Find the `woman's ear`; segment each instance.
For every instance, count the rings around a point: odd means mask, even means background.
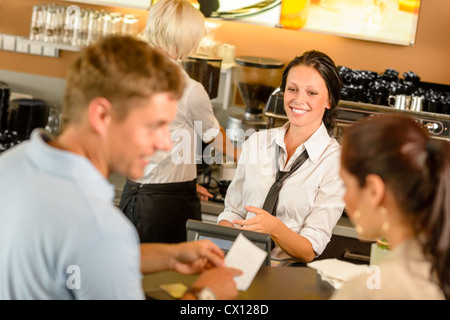
[[[89,103],[88,112],[89,123],[92,129],[98,134],[102,135],[106,132],[111,120],[112,112],[112,106],[108,99],[101,97],[96,97]]]
[[[366,178],[366,186],[367,190],[370,200],[371,204],[373,207],[377,207],[381,205],[383,200],[385,196],[386,186],[384,182],[379,175],[373,174],[369,174]]]

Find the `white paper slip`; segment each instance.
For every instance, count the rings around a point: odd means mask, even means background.
[[[336,289],[340,289],[344,282],[348,281],[354,277],[359,274],[367,271],[368,265],[359,265],[348,262],[343,261],[336,259],[332,258],[330,259],[318,260],[308,263],[307,266],[311,268],[316,269],[318,274],[321,276],[322,280],[328,282]]]
[[[242,271],[242,274],[234,278],[236,282],[238,291],[246,291],[250,285],[264,261],[265,261],[267,254],[265,251],[258,247],[249,240],[241,233],[240,233],[235,240],[232,245],[225,258],[225,262],[226,266],[238,269]]]

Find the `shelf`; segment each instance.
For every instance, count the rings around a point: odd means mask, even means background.
[[[20,40],[30,45],[41,46],[52,48],[59,50],[67,51],[78,52],[80,51],[80,47],[73,46],[59,43],[52,43],[41,41],[37,41],[31,40],[27,38],[23,38]]]
[[[425,111],[402,110],[391,107],[381,105],[377,105],[366,103],[340,100],[338,105],[341,109],[345,108],[349,108],[353,110],[369,111],[375,113],[400,114],[407,115],[426,119],[441,120],[450,121],[450,115]]]
[[[55,43],[51,43],[39,41],[34,41],[24,37],[20,36],[4,34],[0,34],[0,49],[2,50],[15,52],[20,53],[50,57],[57,58],[59,57],[59,50],[78,52],[81,48],[63,44]]]

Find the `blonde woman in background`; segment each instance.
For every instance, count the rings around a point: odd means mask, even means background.
[[[236,157],[235,151],[225,134],[214,114],[212,105],[208,95],[202,84],[190,78],[186,72],[179,66],[187,83],[186,88],[179,103],[176,118],[170,125],[173,147],[171,152],[159,152],[151,160],[145,171],[145,177],[136,180],[127,179],[120,202],[120,208],[136,226],[142,242],[159,242],[174,243],[186,240],[185,224],[188,219],[201,220],[201,206],[197,190],[201,191],[200,186],[196,184],[197,170],[195,159],[196,153],[202,150],[196,150],[196,140],[206,143],[213,143],[214,148],[222,153],[226,148],[226,152],[232,159]],[[147,42],[153,47],[160,49],[173,60],[173,64],[178,64],[177,60],[181,60],[194,53],[205,33],[204,22],[204,17],[201,12],[194,8],[190,2],[185,0],[159,0],[150,9],[144,33]],[[215,135],[204,135],[207,130],[209,134],[215,131]],[[212,196],[208,193],[203,191],[203,195]]]

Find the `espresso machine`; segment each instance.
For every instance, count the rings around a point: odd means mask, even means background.
[[[231,141],[233,141],[238,148],[250,134],[259,130],[267,128],[267,118],[264,114],[265,106],[269,98],[276,88],[280,86],[285,63],[279,60],[269,58],[253,56],[240,56],[235,58],[236,66],[233,71],[233,76],[234,82],[245,104],[245,108],[243,112],[234,112],[229,114],[227,124],[227,134]]]

